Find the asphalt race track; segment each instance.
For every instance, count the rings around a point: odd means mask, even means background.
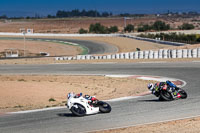
[[[55,38],[57,39],[47,38],[26,38],[29,39],[36,41],[44,41],[48,40],[55,41],[53,40],[57,41],[61,41],[68,42],[76,43],[85,47],[88,49],[88,54],[101,54],[110,53],[114,53],[118,52],[118,48],[116,46],[100,42],[88,41],[84,40],[70,39],[59,39]],[[20,40],[18,39],[22,39],[24,38],[12,37],[0,37],[0,39],[7,39],[5,40],[13,39]]]
[[[46,111],[35,112],[23,114],[15,114],[3,116],[0,117],[0,133],[55,133],[78,132],[84,132],[112,128],[134,125],[158,122],[162,121],[171,120],[189,117],[196,116],[200,115],[200,90],[199,83],[200,67],[200,63],[196,62],[192,62],[190,63],[144,63],[106,64],[60,64],[38,65],[0,65],[0,74],[60,74],[73,75],[98,74],[102,75],[107,74],[114,74],[133,75],[137,74],[142,75],[153,75],[162,76],[181,79],[187,82],[187,84],[184,88],[188,94],[188,98],[184,100],[179,100],[168,102],[161,102],[157,100],[157,98],[151,95],[145,96],[139,98],[115,102],[110,103],[112,107],[112,112],[108,114],[101,114],[93,115],[82,117],[75,117],[71,114],[67,108],[63,109],[59,109]]]

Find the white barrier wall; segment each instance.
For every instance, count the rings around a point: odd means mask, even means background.
[[[144,54],[144,59],[148,59],[149,57],[149,51],[145,51]]]
[[[130,59],[130,55],[129,57],[130,53],[125,53],[125,59]]]
[[[188,49],[188,58],[192,58],[192,50],[190,49]]]
[[[134,59],[134,52],[131,52],[130,55],[130,59]]]
[[[168,54],[168,50],[166,48],[163,52],[163,58],[166,59],[169,57]]]
[[[176,54],[177,50],[172,50],[171,55],[172,53],[172,58],[176,58],[177,56],[177,52]]]
[[[183,56],[182,57],[183,53],[182,49],[179,50],[177,50],[177,58],[182,58]]]
[[[137,50],[135,53],[135,59],[139,59],[139,52]]]
[[[183,58],[187,58],[188,56],[188,50],[187,49],[183,49]]]
[[[158,54],[159,52],[158,51],[154,51],[154,59],[158,59]]]
[[[158,54],[160,55],[158,55],[160,60],[161,59],[163,58],[163,51],[165,50],[161,49],[160,49]]]
[[[145,52],[141,51],[139,53],[139,59],[144,59],[144,53]]]
[[[149,53],[149,59],[153,59],[154,57],[154,52],[150,50]]]
[[[200,48],[195,48],[197,49],[185,49],[173,50],[163,49],[155,51],[149,50],[151,51],[140,51],[125,53],[120,53],[109,55],[98,56],[97,54],[96,56],[90,55],[79,55],[72,57],[71,56],[65,57],[55,57],[55,60],[92,60],[109,59],[107,60],[114,59],[160,59],[165,58],[163,59],[172,58],[191,58],[200,58]]]
[[[197,49],[192,49],[192,56],[193,58],[197,58]]]
[[[198,48],[198,58],[200,58],[200,48]]]

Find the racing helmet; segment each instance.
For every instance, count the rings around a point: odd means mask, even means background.
[[[74,96],[75,94],[72,92],[68,93],[68,97],[67,95],[68,99],[69,99],[69,98]]]
[[[153,83],[149,83],[151,84],[147,84],[149,85],[147,86],[150,91],[152,91],[154,86]]]

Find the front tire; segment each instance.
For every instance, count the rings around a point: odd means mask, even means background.
[[[70,111],[73,112],[71,113],[77,116],[81,117],[86,115],[86,110],[84,106],[80,104],[75,104],[71,107]]]
[[[172,94],[167,91],[163,90],[162,90],[160,94],[160,99],[167,101],[171,101],[174,100]]]
[[[98,102],[99,110],[100,112],[105,113],[110,113],[112,109],[110,105],[109,104],[105,102],[100,101]]]
[[[182,90],[184,89],[179,89],[179,94],[182,96],[179,98],[184,99],[188,98],[187,97],[187,95],[186,91]]]

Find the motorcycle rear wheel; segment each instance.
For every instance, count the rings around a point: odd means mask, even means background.
[[[85,107],[80,104],[77,103],[73,105],[70,110],[71,110],[72,114],[73,114],[80,117],[83,116],[87,115],[86,114],[86,110]]]
[[[170,101],[174,100],[174,99],[171,93],[167,92],[169,91],[162,90],[160,94],[160,99],[164,100],[165,101]]]

